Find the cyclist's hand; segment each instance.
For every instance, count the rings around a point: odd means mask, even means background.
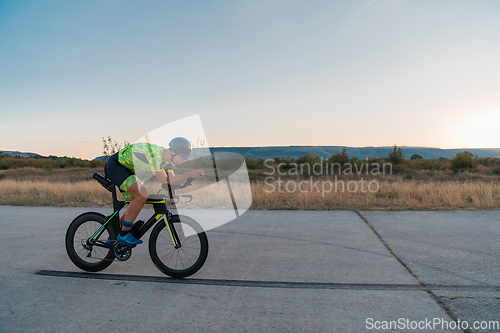
[[[205,175],[205,172],[202,170],[195,170],[188,173],[190,174],[190,178],[199,178]]]

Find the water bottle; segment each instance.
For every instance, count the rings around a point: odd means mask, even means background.
[[[98,181],[101,185],[109,191],[111,192],[112,190],[113,184],[110,180],[103,176],[98,173],[94,173],[93,176],[94,179]]]

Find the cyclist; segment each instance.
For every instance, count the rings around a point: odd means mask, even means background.
[[[135,143],[124,148],[114,155],[110,156],[105,166],[105,173],[112,182],[118,186],[130,202],[123,218],[123,226],[120,233],[117,237],[117,241],[133,245],[144,242],[135,238],[130,231],[133,224],[143,207],[149,197],[149,193],[141,180],[136,176],[136,172],[140,170],[153,173],[157,180],[163,184],[168,183],[172,185],[177,184],[191,178],[198,178],[204,175],[204,170],[196,170],[176,176],[171,168],[173,164],[177,165],[181,164],[187,160],[191,153],[191,143],[186,139],[182,137],[176,137],[170,141],[168,149],[154,144],[146,143]]]

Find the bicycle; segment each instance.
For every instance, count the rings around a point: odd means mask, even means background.
[[[168,185],[168,189],[161,189],[156,196],[148,198],[146,204],[153,204],[154,214],[145,222],[139,221],[134,224],[131,231],[138,240],[146,234],[149,229],[154,226],[149,238],[149,254],[154,264],[161,272],[174,278],[181,278],[189,276],[197,272],[205,263],[208,253],[208,239],[205,232],[199,223],[190,217],[174,214],[167,208],[167,200],[178,202],[183,196],[192,199],[192,195],[175,195],[175,190],[190,186],[194,179],[190,178],[180,185]],[[75,218],[68,227],[65,240],[67,253],[72,262],[80,269],[91,272],[101,271],[111,265],[114,260],[125,261],[131,257],[133,248],[137,245],[131,245],[121,242],[117,242],[116,238],[120,231],[119,213],[129,201],[117,199],[116,186],[106,177],[94,172],[93,177],[105,188],[111,192],[113,200],[113,214],[106,216],[97,212],[86,212]]]

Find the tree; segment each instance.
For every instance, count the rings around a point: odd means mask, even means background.
[[[106,138],[102,137],[103,147],[103,155],[107,157],[112,155],[116,153],[122,148],[127,146],[131,144],[125,140],[123,144],[118,143],[109,136]]]
[[[198,137],[196,142],[192,144],[192,148],[193,150],[199,148],[203,148],[205,146],[206,142],[206,140],[203,140],[199,137]]]
[[[405,152],[400,148],[402,147],[397,147],[397,145],[394,145],[393,150],[389,150],[388,153],[388,160],[394,164],[401,164],[404,160],[405,156]]]
[[[341,167],[350,162],[350,159],[346,151],[346,148],[344,147],[341,153],[337,152],[337,154],[332,156],[329,161],[331,163],[339,163]]]

